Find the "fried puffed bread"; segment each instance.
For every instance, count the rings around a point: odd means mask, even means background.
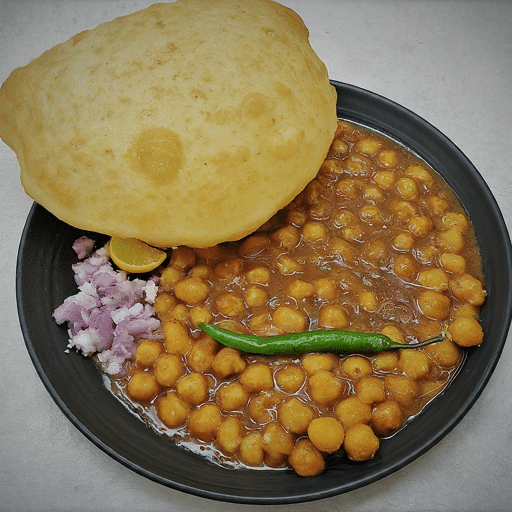
[[[160,247],[179,246],[208,247],[224,241],[237,240],[253,232],[281,208],[288,204],[315,176],[327,152],[336,128],[336,92],[329,82],[326,67],[310,47],[308,30],[295,12],[270,0],[179,0],[174,3],[158,4],[83,32],[44,53],[24,67],[15,69],[0,89],[0,137],[17,153],[23,186],[30,197],[65,222],[79,228],[126,238],[132,237]]]

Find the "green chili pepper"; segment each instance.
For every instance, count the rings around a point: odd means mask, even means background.
[[[219,342],[230,347],[249,353],[266,355],[285,354],[290,355],[311,352],[337,352],[342,353],[377,352],[389,350],[418,348],[441,341],[446,337],[444,332],[437,336],[416,344],[403,344],[394,342],[388,337],[382,334],[335,330],[320,330],[272,336],[260,336],[249,334],[240,334],[206,323],[199,323],[198,327]]]

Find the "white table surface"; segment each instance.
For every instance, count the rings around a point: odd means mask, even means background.
[[[19,182],[19,168],[14,153],[0,141],[0,230],[0,264],[6,284],[6,297],[2,298],[0,354],[0,511],[235,511],[252,509],[294,511],[512,511],[512,371],[512,333],[488,386],[462,422],[434,448],[400,471],[376,483],[344,495],[309,503],[278,507],[237,505],[207,500],[172,490],[143,478],[113,460],[84,437],[57,408],[40,381],[26,351],[18,321],[15,298],[15,268],[19,239],[32,202],[25,194]],[[282,1],[301,15],[309,29],[312,46],[326,64],[331,78],[365,88],[389,98],[419,114],[448,136],[469,158],[485,178],[503,212],[508,228],[512,229],[512,1],[468,1],[286,0]],[[16,67],[25,64],[59,42],[110,19],[149,6],[150,0],[0,0],[0,83]]]

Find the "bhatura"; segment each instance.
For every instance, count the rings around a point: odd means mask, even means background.
[[[237,240],[254,231],[289,202],[314,178],[331,144],[336,127],[336,92],[329,82],[326,68],[310,46],[308,30],[295,12],[270,0],[179,0],[175,3],[158,4],[81,33],[48,51],[24,67],[14,70],[0,90],[0,137],[18,154],[22,183],[28,195],[66,223],[79,228],[112,235],[137,238],[161,247],[184,245],[206,247],[229,240]]]

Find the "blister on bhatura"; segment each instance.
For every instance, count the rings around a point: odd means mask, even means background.
[[[298,14],[272,1],[180,0],[169,4],[159,4],[88,30],[53,48],[24,67],[15,69],[0,89],[0,136],[17,153],[24,189],[36,201],[64,221],[76,227],[111,235],[137,238],[161,247],[184,245],[206,247],[250,234],[290,201],[313,179],[327,152],[336,128],[336,94],[329,82],[326,68],[311,48],[308,32]]]

